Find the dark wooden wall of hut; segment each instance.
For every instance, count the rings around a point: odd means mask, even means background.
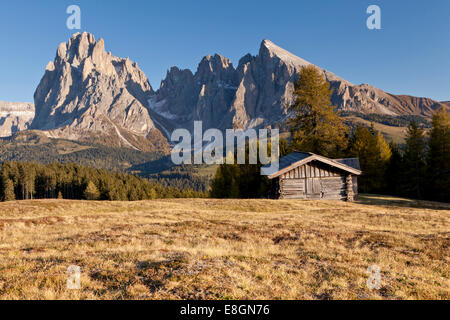
[[[313,161],[304,165],[295,168],[281,175],[278,182],[278,197],[282,199],[318,199],[347,200],[347,186],[346,179],[349,173],[339,169],[317,161]],[[352,175],[352,188],[355,195],[357,194],[357,176]]]

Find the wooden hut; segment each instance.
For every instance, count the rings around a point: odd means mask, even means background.
[[[294,152],[280,159],[278,171],[268,174],[268,178],[274,180],[272,194],[274,198],[283,199],[335,199],[353,201],[358,192],[357,181],[357,177],[361,172],[358,158],[332,159],[306,152]],[[270,166],[262,167],[263,171]]]

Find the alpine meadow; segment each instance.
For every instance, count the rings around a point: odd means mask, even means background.
[[[70,2],[5,1],[0,12],[0,38],[6,50],[0,50],[0,289],[0,300],[116,300],[105,305],[90,303],[104,313],[143,308],[169,319],[190,318],[288,319],[310,307],[317,316],[326,311],[337,313],[342,304],[327,304],[327,300],[450,300],[450,60],[446,57],[450,27],[450,3],[442,1],[434,3],[379,0],[372,4],[350,1],[311,2],[283,0],[272,3],[230,0],[226,3],[206,1],[184,2],[115,1],[104,3],[82,0]],[[421,304],[407,304],[401,314],[414,313]],[[122,304],[124,300],[142,300],[132,304]],[[302,300],[321,300],[309,304]]]

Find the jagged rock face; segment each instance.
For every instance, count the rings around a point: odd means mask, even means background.
[[[433,114],[436,109],[441,108],[443,104],[428,98],[423,98],[404,95],[395,95],[387,93],[382,90],[368,84],[364,84],[357,86],[349,86],[335,81],[331,81],[331,86],[334,90],[332,98],[333,103],[341,110],[358,112],[366,114],[373,113],[391,115],[409,115],[414,114],[429,117]]]
[[[278,47],[268,40],[264,40],[261,45],[258,56],[254,57],[247,55],[240,60],[237,70],[239,77],[239,85],[231,108],[233,113],[232,125],[236,128],[240,128],[257,127],[279,121],[288,116],[288,109],[294,100],[293,95],[294,83],[297,78],[298,73],[303,66],[309,65],[309,62],[295,56],[285,50]]]
[[[180,70],[174,67],[168,72],[166,79],[162,81],[161,87],[152,99],[154,108],[159,114],[170,113],[170,119],[179,126],[191,128],[193,120],[202,120],[205,128],[217,128],[221,129],[258,127],[280,121],[289,115],[288,107],[294,102],[293,93],[294,83],[301,68],[310,63],[278,47],[268,40],[263,40],[258,56],[245,55],[239,62],[238,66],[235,70],[229,60],[219,55],[205,57],[200,63],[194,76],[189,70]],[[327,71],[323,70],[325,76],[329,81],[336,80],[349,84],[344,80]]]
[[[172,67],[167,73],[166,79],[162,81],[157,94],[152,97],[150,105],[150,108],[156,112],[169,119],[173,118],[174,114],[180,121],[190,120],[192,117],[192,109],[196,102],[196,97],[197,87],[194,81],[194,76],[190,70],[181,70],[176,67]]]
[[[159,115],[171,121],[172,127],[179,127],[192,128],[193,121],[198,120],[202,120],[205,127],[221,127],[225,115],[229,114],[229,109],[235,94],[237,82],[237,74],[229,59],[217,54],[213,56],[207,56],[202,59],[194,76],[190,70],[181,70],[175,67],[171,68],[157,93],[152,96],[150,100],[150,108]]]
[[[248,55],[241,59],[238,68],[240,82],[232,108],[234,113],[233,122],[233,127],[245,128],[259,126],[281,121],[289,116],[289,107],[294,101],[293,91],[295,82],[302,67],[312,64],[277,46],[268,40],[264,40],[261,45],[259,54],[255,57]],[[316,66],[324,75],[333,90],[332,103],[340,110],[359,112],[367,114],[372,113],[392,115],[417,114],[429,116],[442,105],[430,99],[391,95],[368,84],[355,85],[343,79],[328,71]]]
[[[429,98],[408,96],[409,95],[395,95],[387,94],[394,99],[395,104],[392,108],[399,114],[420,114],[428,116],[432,116],[433,112],[447,104],[443,103],[437,102]]]
[[[35,129],[46,130],[51,137],[66,138],[74,140],[87,140],[91,142],[105,143],[111,146],[120,146],[129,147],[146,151],[165,147],[167,141],[155,126],[147,110],[148,100],[153,91],[146,76],[139,68],[136,63],[132,63],[128,58],[124,59],[113,56],[105,51],[103,39],[96,41],[93,35],[86,33],[76,34],[67,42],[59,45],[55,60],[48,64],[44,75],[34,95],[36,110],[36,114],[31,127]]]
[[[32,103],[12,102],[6,102],[0,101],[0,137],[8,137],[19,131],[25,130],[29,128],[33,119],[34,115],[34,106]]]
[[[312,64],[302,59],[266,40],[261,43],[258,55],[254,56],[248,54],[241,59],[235,69],[230,61],[221,55],[203,57],[194,75],[190,70],[182,70],[172,66],[157,92],[153,91],[146,76],[137,65],[129,60],[116,57],[105,51],[103,39],[96,41],[91,33],[74,34],[67,43],[63,43],[58,47],[55,59],[47,65],[45,73],[35,93],[36,115],[30,127],[31,111],[2,112],[0,106],[0,135],[9,136],[15,131],[29,128],[43,130],[48,137],[64,138],[133,148],[148,151],[153,150],[168,151],[167,139],[175,128],[192,129],[194,120],[203,120],[203,129],[256,128],[281,122],[290,116],[289,107],[294,101],[294,84],[302,67]],[[429,116],[439,107],[445,104],[425,98],[392,95],[367,84],[355,85],[318,66],[333,89],[332,102],[340,110],[394,115],[417,114]]]
[[[160,116],[171,114],[165,118],[169,128],[180,127],[191,128],[193,120],[203,120],[204,128],[217,128],[221,129],[234,128],[247,128],[260,127],[280,122],[290,116],[289,107],[294,101],[293,91],[295,82],[302,67],[312,64],[277,46],[268,40],[263,40],[257,56],[247,55],[240,59],[238,66],[234,69],[229,60],[219,55],[205,57],[200,64],[194,76],[189,70],[180,70],[174,66],[168,73],[166,79],[162,81],[161,88],[151,97],[152,105]],[[318,66],[333,89],[332,102],[339,110],[359,112],[367,114],[374,113],[392,115],[418,114],[430,117],[436,108],[444,105],[430,99],[393,95],[367,84],[355,85]]]
[[[234,97],[237,84],[237,76],[234,68],[229,60],[217,54],[212,57],[210,56],[203,58],[194,77],[194,81],[200,88],[198,95],[198,100],[194,112],[194,118],[203,121],[203,125],[207,128],[223,128],[224,115],[228,113],[230,105]]]

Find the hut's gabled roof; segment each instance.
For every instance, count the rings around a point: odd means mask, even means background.
[[[360,167],[359,159],[357,158],[344,158],[342,159],[334,159],[334,161],[336,161],[340,163],[348,166],[358,170],[361,170]]]
[[[332,159],[308,152],[297,152],[297,151],[280,158],[278,171],[272,173],[268,171],[271,165],[267,165],[261,168],[261,173],[268,175],[268,178],[271,179],[275,178],[299,166],[303,165],[312,161],[318,161],[348,172],[352,174],[359,175],[362,173],[360,169],[359,160],[356,158]]]

